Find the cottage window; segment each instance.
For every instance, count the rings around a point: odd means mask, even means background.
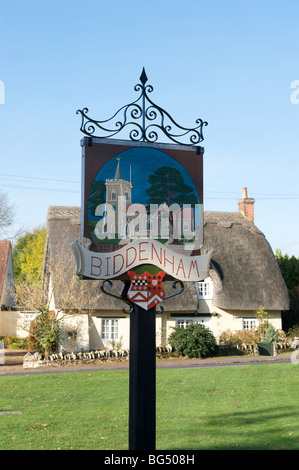
[[[255,328],[258,326],[258,322],[257,319],[253,318],[243,318],[243,330],[247,330]]]
[[[205,327],[210,328],[211,322],[211,317],[187,317],[185,318],[177,318],[176,324],[177,328],[185,328],[191,324],[192,323],[200,323],[204,325]]]
[[[181,328],[185,328],[192,323],[192,320],[190,319],[177,319],[177,327]]]
[[[118,320],[114,319],[103,319],[102,322],[102,339],[105,340],[117,340],[118,338],[118,331],[119,329],[118,324]]]
[[[201,299],[212,299],[213,297],[213,283],[211,279],[212,278],[207,278],[202,282],[198,282],[198,298]]]
[[[26,313],[24,315],[24,330],[29,331],[31,322],[34,320],[37,315],[36,314]]]

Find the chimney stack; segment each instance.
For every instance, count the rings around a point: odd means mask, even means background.
[[[249,220],[254,223],[254,207],[255,199],[251,198],[248,198],[247,192],[247,188],[243,186],[242,198],[238,200],[239,211],[243,216]]]

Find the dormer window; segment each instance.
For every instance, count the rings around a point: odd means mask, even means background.
[[[204,280],[205,281],[199,282],[197,284],[198,299],[212,299],[213,297],[213,283],[211,278],[209,277]]]

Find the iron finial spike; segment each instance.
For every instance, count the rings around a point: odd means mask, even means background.
[[[145,84],[148,80],[148,78],[145,71],[145,70],[144,66],[141,74],[140,79],[140,80],[143,86],[145,85]]]

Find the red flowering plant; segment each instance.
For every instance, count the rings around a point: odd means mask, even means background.
[[[10,335],[12,336],[7,336],[2,340],[4,344],[4,347],[8,349],[20,349],[24,350],[30,349],[29,344],[29,339],[25,337],[23,338],[19,337],[16,335]]]

